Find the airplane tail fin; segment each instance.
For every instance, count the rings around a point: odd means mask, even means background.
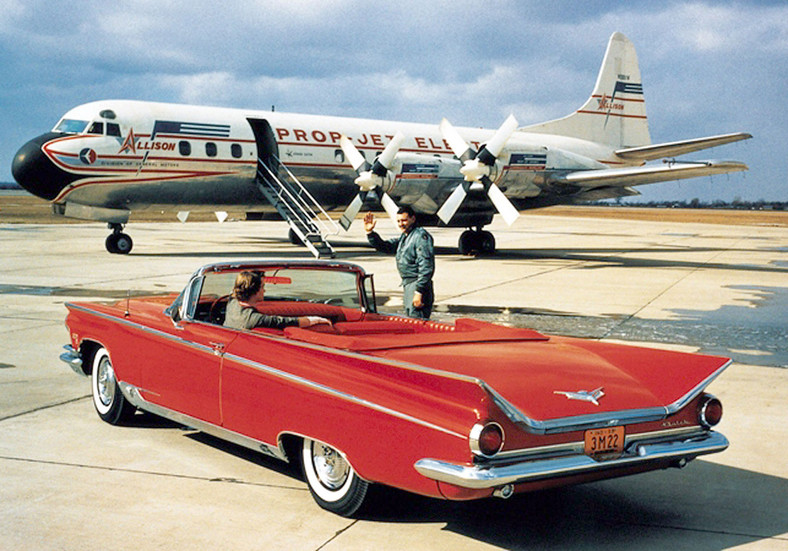
[[[617,149],[643,146],[651,144],[641,78],[635,47],[627,37],[617,32],[611,36],[593,92],[585,104],[575,112],[563,118],[522,128],[521,131],[566,136],[607,144]]]

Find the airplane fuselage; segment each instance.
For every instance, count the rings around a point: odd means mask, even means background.
[[[338,141],[346,134],[370,162],[399,130],[406,136],[399,153],[406,170],[390,180],[385,190],[391,195],[417,202],[427,191],[424,180],[437,180],[444,189],[461,179],[460,165],[436,125],[360,119],[130,101],[104,101],[85,104],[69,111],[51,132],[33,140],[27,158],[40,149],[42,156],[31,182],[20,169],[17,179],[24,187],[56,204],[73,203],[110,209],[133,210],[172,208],[191,210],[210,210],[230,206],[264,210],[267,204],[254,184],[258,154],[259,148],[249,120],[267,121],[273,131],[277,157],[306,185],[318,201],[329,209],[344,206],[357,193],[356,174],[344,157]],[[519,154],[496,168],[507,176],[499,183],[513,200],[538,196],[545,172],[557,169],[588,169],[623,164],[610,147],[578,139],[518,132],[508,142],[516,145]],[[465,128],[459,130],[476,149],[491,136],[492,130]],[[425,214],[434,214],[442,198],[440,193],[431,196],[434,209],[422,208]],[[46,173],[50,184],[42,192],[37,176]],[[46,171],[39,169],[41,164],[53,165]]]
[[[364,204],[373,208],[382,205],[388,213],[405,204],[413,208],[423,224],[476,228],[471,242],[495,248],[491,235],[477,239],[497,211],[511,224],[518,211],[550,205],[637,195],[636,185],[746,170],[746,164],[730,161],[678,162],[647,166],[646,162],[746,139],[751,135],[736,133],[651,145],[643,89],[634,46],[624,35],[612,34],[595,86],[586,103],[566,117],[520,128],[512,115],[496,130],[454,127],[447,121],[428,124],[121,100],[98,101],[77,106],[64,115],[52,131],[22,145],[11,167],[16,181],[30,192],[52,202],[54,211],[67,216],[109,222],[116,235],[134,210],[222,210],[233,206],[250,211],[277,211],[296,231],[310,219],[313,205],[320,211],[345,208],[339,223],[346,228]],[[309,206],[300,208],[300,194],[309,195]],[[288,205],[281,203],[279,193],[291,194]],[[280,176],[296,183],[281,186]]]

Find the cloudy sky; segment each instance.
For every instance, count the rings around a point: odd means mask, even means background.
[[[610,34],[623,31],[637,46],[653,143],[739,131],[751,132],[754,139],[694,154],[687,158],[737,159],[751,166],[747,173],[638,187],[646,199],[788,200],[788,116],[788,3],[781,1],[613,1],[419,0],[376,2],[352,0],[252,0],[220,2],[197,0],[82,1],[0,0],[0,65],[4,79],[0,97],[0,181],[11,181],[12,156],[25,141],[52,128],[62,114],[75,105],[99,99],[135,99],[268,109],[273,105],[281,111],[438,123],[444,115],[457,125],[497,127],[510,112],[524,125],[564,116],[579,107],[590,95]]]

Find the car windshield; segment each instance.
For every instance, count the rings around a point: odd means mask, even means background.
[[[285,268],[279,269],[264,270],[265,282],[265,301],[305,301],[339,305],[350,308],[360,308],[361,304],[357,284],[357,276],[356,272],[321,269],[304,269]],[[231,293],[238,272],[210,273],[205,274],[201,292],[201,298],[220,297]]]
[[[68,119],[62,119],[55,128],[53,132],[60,132],[64,133],[77,134],[83,132],[88,125],[88,121]]]

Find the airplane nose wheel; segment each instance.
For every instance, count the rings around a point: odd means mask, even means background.
[[[128,254],[131,250],[133,246],[133,242],[131,238],[128,234],[122,233],[122,226],[119,224],[113,224],[111,223],[107,226],[114,231],[105,239],[105,244],[107,251],[113,254]]]
[[[495,253],[496,249],[496,244],[495,239],[492,233],[479,228],[475,230],[467,230],[462,233],[459,238],[458,247],[460,254],[467,256],[484,255],[491,255]]]

